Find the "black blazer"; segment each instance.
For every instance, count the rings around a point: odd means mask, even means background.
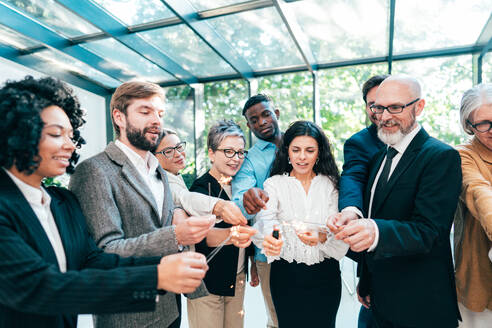
[[[363,197],[365,188],[367,184],[368,174],[368,169],[370,161],[379,150],[386,145],[377,137],[377,125],[371,124],[370,126],[356,133],[347,140],[344,145],[344,160],[343,169],[340,180],[339,198],[338,201],[339,211],[349,206],[354,206],[363,212]],[[367,217],[367,212],[363,214]]]
[[[450,244],[450,231],[461,188],[461,167],[459,153],[451,147],[429,136],[422,128],[407,148],[391,176],[385,189],[374,197],[371,217],[374,219],[379,229],[379,242],[374,251],[363,253],[363,267],[359,289],[362,296],[370,294],[372,307],[386,319],[396,324],[419,327],[457,327],[457,321],[459,317]],[[365,194],[365,210],[368,211],[370,191],[385,154],[385,149],[382,149],[371,163],[367,188]]]
[[[209,268],[204,279],[205,285],[208,291],[214,295],[227,296],[234,296],[235,292],[236,279],[238,262],[239,248],[232,245],[225,245],[215,256],[209,264]],[[195,180],[190,189],[190,191],[198,192],[204,194],[209,195],[209,185],[210,183],[211,196],[216,197],[220,194],[220,198],[226,200],[230,200],[225,191],[220,193],[221,187],[215,178],[207,172]],[[207,246],[206,239],[195,245],[196,251],[208,256],[208,254],[216,248]],[[218,228],[229,228],[231,225],[223,221],[214,226]],[[246,252],[245,261],[245,271],[248,272],[248,254],[251,253],[249,247]]]
[[[98,249],[88,233],[84,217],[75,196],[66,189],[54,187],[46,188],[51,198],[51,208],[65,251],[67,263],[67,273],[60,272],[54,251],[46,234],[33,210],[21,192],[7,174],[0,167],[0,327],[45,327],[50,328],[75,327],[78,313],[106,313],[132,311],[149,311],[154,310],[157,281],[157,270],[155,264],[160,260],[156,257],[139,259],[133,258],[122,258],[116,255],[104,253]]]

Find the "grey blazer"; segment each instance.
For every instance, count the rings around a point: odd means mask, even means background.
[[[163,256],[178,252],[172,221],[174,206],[165,171],[159,165],[158,172],[164,185],[164,200],[162,206],[162,220],[159,216],[156,203],[151,191],[127,156],[111,141],[104,151],[80,163],[71,178],[69,187],[77,197],[87,221],[90,232],[99,247],[110,253],[114,253],[124,256]],[[95,317],[96,327],[167,327],[178,318],[178,307],[175,294],[168,292],[161,296],[154,312],[101,315]]]

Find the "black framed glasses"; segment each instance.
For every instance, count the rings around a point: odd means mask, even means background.
[[[492,128],[492,122],[487,120],[483,121],[473,124],[471,121],[467,120],[466,122],[473,128],[477,131],[481,133],[484,133],[490,131]]]
[[[391,114],[397,114],[402,112],[404,108],[405,108],[415,103],[420,100],[420,98],[416,98],[416,99],[404,105],[392,105],[388,106],[376,105],[374,104],[370,106],[371,111],[376,114],[381,114],[386,110]]]
[[[233,149],[217,149],[217,151],[222,151],[227,158],[232,158],[237,154],[239,159],[244,159],[248,152],[249,151],[243,150],[236,151]]]
[[[176,146],[172,147],[167,147],[162,150],[155,153],[157,156],[157,154],[161,154],[167,158],[171,158],[175,155],[175,151],[177,151],[180,153],[184,152],[186,148],[186,142],[185,141],[178,143]]]

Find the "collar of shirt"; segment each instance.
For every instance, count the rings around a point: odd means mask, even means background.
[[[144,175],[148,175],[152,174],[156,171],[159,164],[158,160],[154,155],[147,151],[145,159],[144,159],[138,154],[129,147],[117,139],[114,144],[119,147],[125,154],[129,159],[132,164]]]
[[[20,190],[28,202],[28,203],[45,207],[49,208],[51,200],[51,198],[44,188],[41,187],[40,189],[34,187],[24,182],[18,178],[9,171],[4,168],[4,170],[14,182]]]
[[[272,146],[276,148],[275,144],[271,142],[261,139],[257,139],[255,146],[259,148],[261,150],[263,150],[270,146]]]
[[[409,145],[421,128],[421,124],[417,124],[417,127],[412,130],[411,132],[404,136],[404,138],[394,145],[390,146],[394,148],[398,151],[398,154],[403,154],[408,147]]]

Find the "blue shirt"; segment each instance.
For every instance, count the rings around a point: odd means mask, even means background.
[[[237,204],[246,218],[250,220],[254,219],[256,215],[249,215],[245,210],[243,204],[243,196],[246,191],[254,187],[262,189],[264,181],[269,177],[272,164],[275,158],[276,148],[275,144],[264,140],[259,139],[252,148],[250,148],[241,168],[235,176],[232,183],[232,201]],[[255,260],[257,261],[266,262],[266,258],[255,245]]]

